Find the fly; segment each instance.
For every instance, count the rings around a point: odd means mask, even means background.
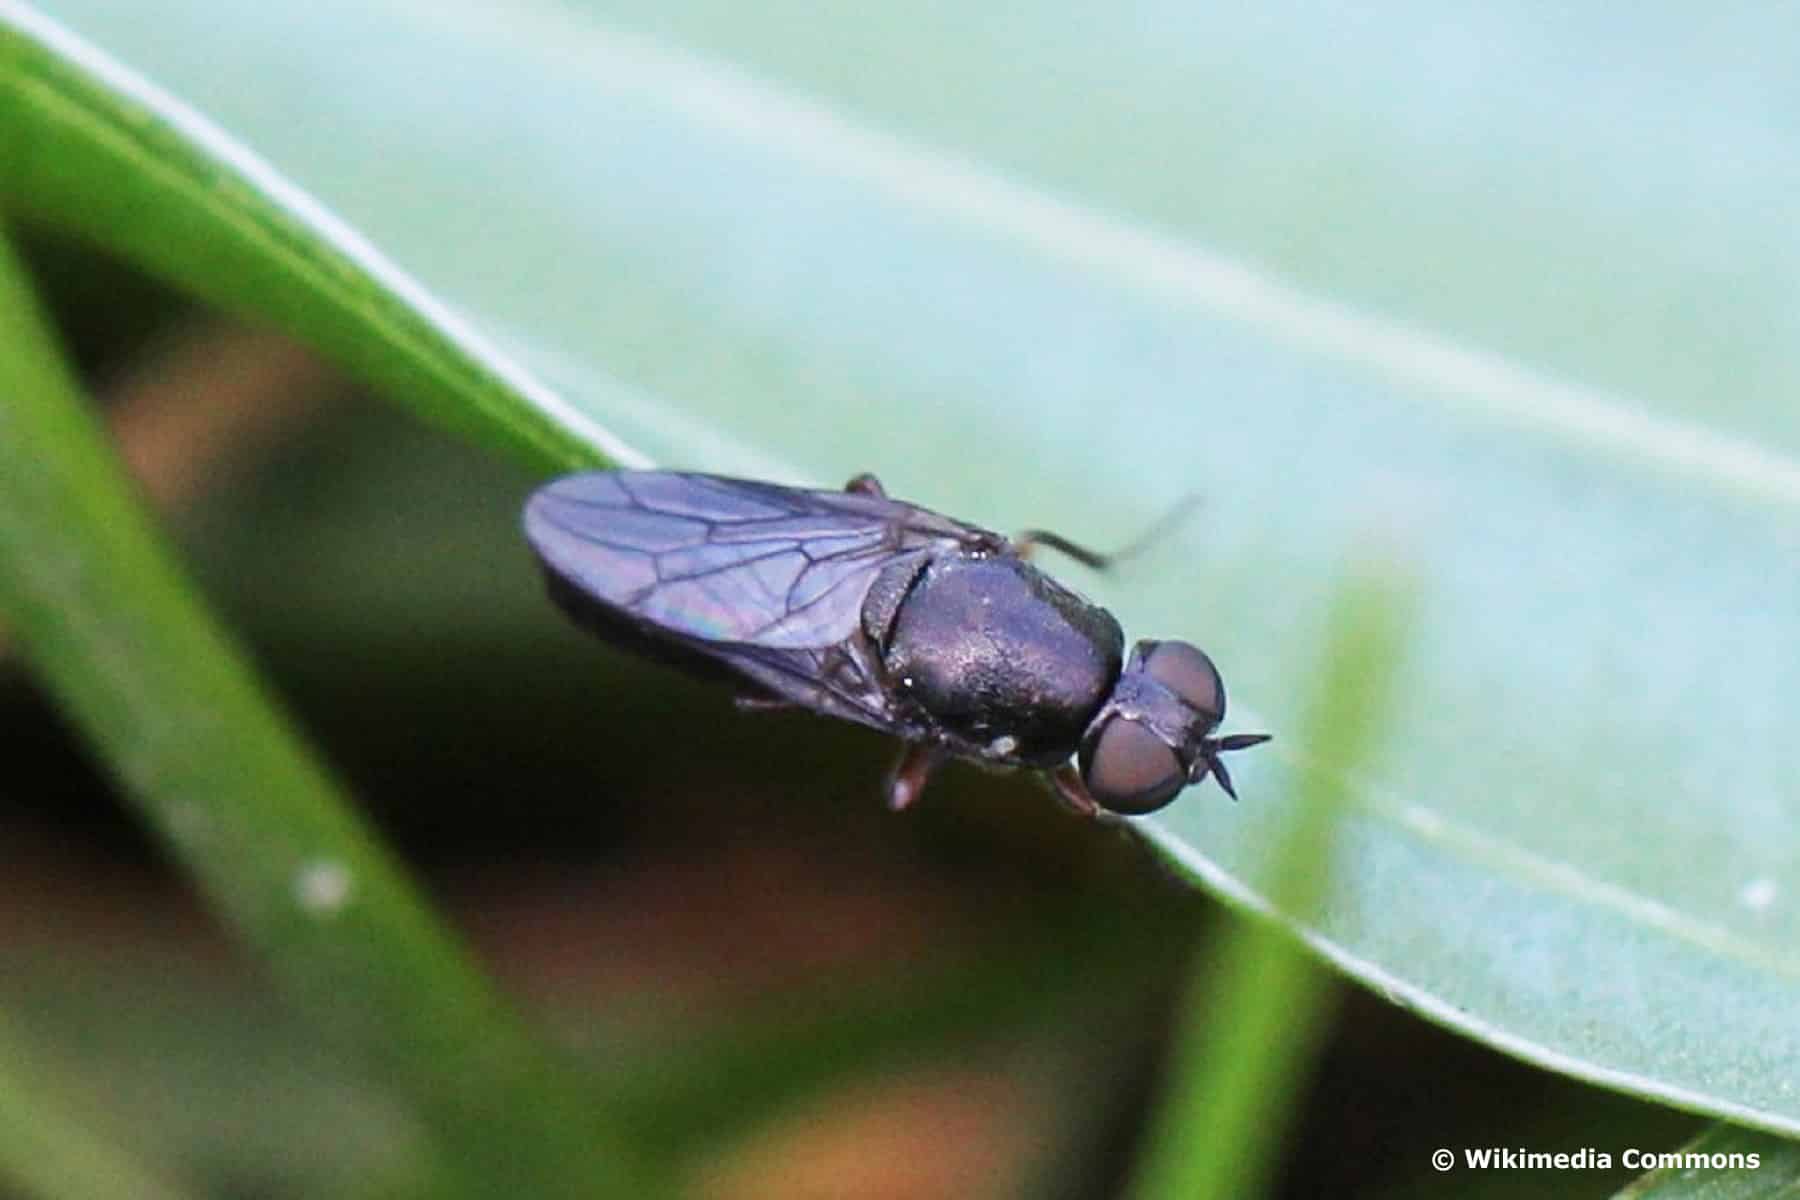
[[[888,806],[902,810],[916,801],[933,771],[948,757],[1044,772],[1063,801],[1083,815],[1151,813],[1211,774],[1234,800],[1236,792],[1220,754],[1268,741],[1268,734],[1213,735],[1226,713],[1225,686],[1208,655],[1183,641],[1139,641],[1125,661],[1123,632],[1113,615],[1058,583],[1027,561],[1035,546],[1050,546],[1098,568],[1111,561],[1053,534],[1034,530],[1012,539],[889,497],[873,475],[859,475],[842,491],[809,490],[701,474],[613,470],[565,476],[537,489],[524,508],[524,532],[543,565],[552,597],[575,621],[626,649],[736,683],[743,708],[804,708],[892,733],[907,744],[885,787]]]

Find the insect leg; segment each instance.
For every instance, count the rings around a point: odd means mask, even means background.
[[[1199,493],[1190,493],[1161,515],[1134,540],[1118,550],[1105,553],[1092,550],[1050,531],[1037,529],[1024,530],[1010,539],[1013,551],[1021,558],[1029,558],[1035,547],[1041,545],[1054,549],[1095,570],[1104,570],[1141,553],[1186,517],[1201,502]]]
[[[885,791],[889,809],[897,812],[906,809],[917,801],[932,773],[945,757],[938,747],[924,744],[912,744],[907,746],[887,777]]]
[[[1088,792],[1075,768],[1068,763],[1049,772],[1049,780],[1059,799],[1077,815],[1097,819],[1103,816],[1103,810]]]
[[[886,498],[887,494],[884,487],[873,473],[863,472],[852,477],[847,483],[844,490],[851,493],[866,495],[882,498]]]

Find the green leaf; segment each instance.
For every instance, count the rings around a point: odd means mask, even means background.
[[[227,308],[268,318],[326,350],[431,420],[544,464],[588,463],[604,448],[604,434],[572,414],[484,343],[466,323],[391,267],[372,246],[210,123],[25,5],[8,3],[0,8],[0,136],[9,151],[0,200],[78,231]]]
[[[1760,1132],[1718,1125],[1677,1150],[1655,1152],[1657,1165],[1638,1180],[1616,1194],[1614,1200],[1782,1200],[1800,1196],[1800,1145]]]
[[[1769,1129],[1799,1132],[1798,750],[1785,725],[1800,698],[1799,365],[1800,255],[1786,214],[1800,165],[1787,125],[1789,14],[1759,5],[1704,20],[1689,7],[1571,10],[1546,24],[1533,6],[1400,6],[1348,21],[1302,6],[1037,9],[943,4],[822,12],[812,5],[416,5],[397,0],[244,6],[180,0],[143,12],[97,0],[64,0],[54,11],[239,136],[317,204],[276,203],[302,262],[343,243],[319,212],[335,213],[487,338],[455,345],[506,384],[426,396],[428,375],[365,308],[418,296],[384,268],[363,302],[258,263],[267,239],[226,244],[219,273],[207,270],[208,203],[266,204],[271,184],[187,112],[39,40],[6,42],[4,120],[34,153],[0,180],[7,204],[73,225],[206,293],[274,315],[459,428],[560,461],[570,434],[680,465],[828,482],[874,468],[896,493],[999,528],[1044,525],[1091,543],[1121,542],[1188,491],[1204,494],[1202,516],[1109,579],[1068,572],[1142,636],[1188,636],[1219,659],[1236,701],[1230,728],[1273,730],[1279,740],[1237,764],[1241,805],[1200,789],[1149,826],[1194,876],[1240,905],[1265,907],[1264,863],[1313,771],[1343,789],[1338,864],[1308,938],[1340,968],[1426,1016],[1546,1067]],[[1382,527],[1422,573],[1418,628],[1377,753],[1352,776],[1295,737],[1318,667],[1311,657],[1345,545]],[[118,187],[167,158],[219,187],[142,191],[156,246],[84,190]],[[44,157],[89,138],[66,179]],[[551,389],[497,370],[521,362]]]
[[[0,1180],[8,1181],[22,1196],[77,1200],[175,1200],[187,1194],[147,1165],[99,1137],[49,1093],[48,1070],[30,1070],[29,1044],[17,1037],[9,1018],[0,1021]]]

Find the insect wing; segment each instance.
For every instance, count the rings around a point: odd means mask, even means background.
[[[859,631],[863,600],[879,570],[907,555],[927,553],[934,545],[958,543],[979,532],[885,497],[792,489],[770,484],[667,472],[595,472],[558,478],[535,493],[525,508],[525,533],[547,568],[586,595],[648,626],[686,639],[774,650],[824,649],[844,642]]]

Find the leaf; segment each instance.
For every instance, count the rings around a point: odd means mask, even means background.
[[[198,114],[181,106],[146,81],[23,4],[0,5],[0,85],[9,102],[0,106],[0,138],[11,148],[3,196],[10,206],[43,215],[139,261],[227,308],[270,318],[330,351],[430,419],[542,462],[591,463],[575,434],[604,445],[604,434],[581,421],[485,344],[463,321],[389,265],[373,247]]]
[[[25,1195],[46,1198],[75,1197],[104,1200],[115,1197],[142,1200],[176,1200],[191,1193],[162,1177],[160,1172],[93,1134],[84,1120],[67,1111],[47,1083],[48,1070],[32,1070],[28,1044],[16,1036],[10,1017],[0,1019],[0,1176]]]
[[[496,443],[540,420],[677,465],[824,481],[875,468],[894,492],[997,527],[1047,526],[1092,543],[1121,542],[1191,489],[1205,494],[1202,517],[1110,579],[1069,572],[1142,636],[1189,636],[1219,659],[1237,702],[1230,728],[1273,730],[1278,741],[1234,766],[1244,803],[1196,791],[1151,828],[1193,875],[1238,904],[1262,907],[1262,867],[1309,772],[1344,790],[1341,858],[1309,939],[1340,968],[1428,1017],[1549,1068],[1768,1129],[1800,1133],[1800,918],[1795,901],[1800,751],[1784,726],[1800,695],[1800,423],[1792,319],[1800,264],[1785,214],[1800,159],[1785,131],[1787,16],[1760,8],[1706,22],[1678,8],[1656,13],[1412,6],[1350,23],[1295,9],[981,9],[944,5],[827,15],[809,7],[616,6],[605,19],[571,7],[320,3],[245,7],[175,0],[149,21],[101,0],[69,0],[54,11],[219,121],[486,335],[474,361],[522,363],[555,389],[407,394]],[[1296,740],[1320,624],[1347,547],[1375,529],[1421,571],[1418,627],[1379,750],[1352,779]],[[9,174],[11,202],[75,224],[197,287],[196,238],[161,254],[78,200],[101,169],[72,182]],[[354,312],[321,333],[288,275],[269,274],[247,297],[376,375],[394,369]],[[193,152],[233,187],[251,187],[214,139]],[[303,248],[333,243],[311,216],[283,227]]]
[[[1800,1146],[1763,1133],[1719,1125],[1675,1151],[1655,1151],[1655,1167],[1614,1196],[1614,1200],[1776,1200],[1800,1195]],[[1649,1162],[1633,1161],[1630,1166],[1651,1166]]]

